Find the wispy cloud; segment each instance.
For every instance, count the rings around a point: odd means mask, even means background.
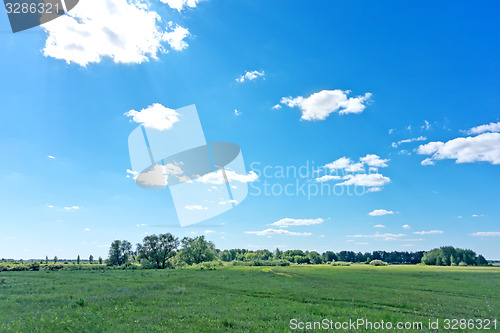
[[[270,228],[262,231],[245,231],[246,234],[254,234],[258,236],[270,236],[277,235],[296,236],[310,236],[313,234],[309,232],[292,232],[285,229],[274,229]]]
[[[80,209],[80,207],[78,206],[69,206],[67,207],[63,207],[62,209],[69,212],[70,211],[75,211]]]
[[[201,205],[187,205],[186,204],[185,209],[193,211],[198,210],[206,210],[209,208]]]
[[[500,237],[500,232],[477,232],[470,234],[470,236],[487,237]]]
[[[431,230],[429,231],[419,231],[413,232],[414,234],[421,235],[439,234],[443,234],[445,232],[441,230]]]
[[[396,148],[400,145],[406,143],[416,142],[421,141],[426,141],[427,139],[427,138],[423,136],[419,136],[419,137],[407,139],[401,140],[397,142],[393,142],[392,145],[392,147]]]
[[[285,218],[270,224],[274,226],[285,228],[291,226],[306,226],[318,224],[322,224],[325,220],[321,218],[309,219],[299,219]]]

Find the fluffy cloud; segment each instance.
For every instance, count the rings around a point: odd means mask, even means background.
[[[479,134],[487,132],[500,132],[500,122],[496,122],[498,123],[492,123],[478,126],[470,129],[467,133],[472,135]]]
[[[345,168],[349,166],[352,162],[350,158],[342,157],[330,163],[325,165],[325,167],[331,170],[345,169]]]
[[[236,204],[239,202],[236,200],[223,200],[218,203],[219,205],[234,204],[232,203]]]
[[[312,234],[313,233],[305,232],[302,233],[298,232],[293,232],[283,229],[270,229],[272,228],[261,231],[245,231],[246,234],[254,234],[260,236],[284,235],[291,236],[311,236]]]
[[[420,231],[414,232],[414,234],[421,235],[438,234],[442,234],[445,232],[441,230],[431,230],[429,231]]]
[[[325,220],[321,218],[311,219],[299,219],[285,218],[270,224],[274,226],[285,228],[291,226],[306,226],[318,224],[325,222]]]
[[[187,205],[186,204],[185,209],[190,210],[206,210],[209,208],[199,205]]]
[[[430,165],[434,164],[436,160],[451,159],[455,159],[457,163],[470,163],[484,161],[495,165],[500,164],[500,133],[485,133],[472,137],[461,137],[445,142],[432,142],[420,146],[417,151],[420,155],[431,155],[431,157],[426,159],[421,162],[422,165]]]
[[[389,178],[377,173],[378,174],[361,174],[351,175],[345,176],[349,179],[342,183],[337,185],[344,186],[353,185],[358,186],[375,187],[379,187],[384,185],[390,182]]]
[[[251,171],[247,174],[239,174],[235,172],[230,170],[225,171],[228,181],[230,182],[234,181],[244,183],[254,182],[258,179],[258,175],[253,171]],[[197,181],[206,184],[211,184],[220,185],[225,183],[224,177],[221,169],[216,172],[210,173],[198,178]]]
[[[166,4],[171,8],[176,10],[179,12],[187,8],[195,8],[199,2],[199,0],[160,0],[161,2]]]
[[[477,232],[470,234],[470,236],[488,237],[500,237],[500,232]]]
[[[402,226],[403,228],[407,230],[412,228],[409,226],[411,225],[406,224]]]
[[[376,168],[383,167],[387,167],[388,165],[386,163],[391,160],[387,159],[381,159],[378,155],[372,154],[368,154],[364,157],[360,158],[360,161],[365,164],[371,167],[378,167]]]
[[[166,52],[163,45],[166,41],[175,50],[182,50],[188,46],[182,39],[189,35],[186,29],[178,26],[166,28],[160,27],[161,19],[158,13],[149,9],[149,3],[144,0],[101,0],[97,1],[82,1],[69,13],[43,25],[43,28],[48,35],[43,52],[45,56],[63,60],[69,63],[75,63],[82,66],[86,66],[90,63],[99,63],[104,58],[110,58],[116,63],[142,63],[157,58],[158,53]]]
[[[393,214],[393,211],[388,211],[384,209],[378,209],[369,213],[370,216],[378,216],[389,215]]]
[[[191,35],[187,28],[182,27],[177,24],[174,26],[172,22],[169,22],[169,30],[163,34],[162,40],[166,41],[170,46],[173,49],[177,51],[181,51],[185,49],[189,46],[185,39]]]
[[[156,103],[147,108],[140,111],[132,110],[124,114],[128,117],[132,117],[132,121],[141,124],[145,127],[154,129],[162,131],[166,130],[171,129],[174,124],[179,121],[179,114],[175,110],[167,108],[160,104]]]
[[[55,159],[55,157],[51,155],[46,156],[50,159]]]
[[[392,145],[392,147],[396,148],[400,145],[404,143],[408,143],[420,141],[426,141],[427,139],[427,138],[423,136],[419,136],[419,137],[407,139],[401,140],[396,143],[397,142],[393,142]]]
[[[281,99],[281,103],[290,107],[298,107],[302,113],[301,119],[310,121],[315,120],[324,120],[332,113],[337,112],[340,114],[359,113],[363,112],[366,107],[366,103],[371,99],[371,93],[367,93],[363,96],[351,97],[346,97],[351,91],[344,91],[338,89],[334,90],[323,90],[313,94],[305,98],[301,96],[295,98],[289,97],[284,97]]]
[[[236,77],[236,81],[242,83],[248,80],[248,81],[256,79],[259,77],[263,77],[265,76],[265,72],[264,71],[260,72],[255,70],[255,71],[248,72],[248,71],[243,75],[237,78]]]

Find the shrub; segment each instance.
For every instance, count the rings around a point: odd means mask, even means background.
[[[339,261],[335,261],[330,264],[333,266],[349,266],[352,264],[349,262]]]
[[[461,261],[458,265],[459,266],[468,266],[465,262]]]
[[[387,266],[387,263],[381,260],[372,260],[370,263],[370,265],[375,266]]]

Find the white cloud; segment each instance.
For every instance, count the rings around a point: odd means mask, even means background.
[[[433,155],[420,163],[423,165],[433,165],[435,160],[451,159],[455,159],[457,163],[470,163],[484,161],[495,165],[500,164],[500,133],[486,133],[471,137],[461,137],[445,142],[432,142],[420,146],[417,151],[420,155]]]
[[[472,217],[480,217],[484,216],[484,214],[473,214]]]
[[[223,200],[219,202],[220,205],[224,205],[232,203],[236,204],[239,202],[236,200]]]
[[[46,156],[50,159],[55,159],[55,157],[51,155]]]
[[[160,104],[156,103],[143,110],[139,111],[132,110],[124,114],[128,117],[132,117],[132,121],[142,125],[147,128],[150,128],[162,131],[166,130],[171,129],[174,124],[179,121],[179,114],[175,110],[167,108]]]
[[[426,130],[427,131],[431,129],[431,127],[430,123],[426,120],[424,120],[424,125],[421,126],[422,131],[423,130]]]
[[[378,168],[383,167],[387,167],[388,165],[386,163],[391,160],[387,159],[381,159],[378,155],[372,154],[368,154],[364,157],[360,158],[360,161],[366,164],[371,167],[376,167]]]
[[[236,77],[236,81],[242,83],[248,80],[248,81],[256,79],[259,77],[263,77],[265,76],[265,72],[264,71],[260,72],[255,70],[255,71],[248,72],[248,71],[243,75],[237,78]]]
[[[295,98],[289,97],[284,97],[281,99],[281,103],[290,107],[299,107],[302,113],[301,119],[310,121],[315,120],[324,120],[332,113],[337,112],[340,114],[359,113],[363,112],[366,106],[365,104],[369,101],[372,95],[371,93],[367,93],[363,96],[352,97],[348,98],[347,96],[350,92],[337,89],[335,90],[323,90],[313,94],[305,98],[301,96]]]
[[[291,236],[311,236],[312,234],[313,233],[305,232],[302,233],[298,232],[293,232],[283,229],[265,229],[267,230],[259,231],[245,231],[246,234],[254,234],[260,236],[284,235]]]
[[[235,172],[230,170],[226,170],[225,172],[229,182],[235,181],[243,183],[247,183],[256,181],[258,179],[258,175],[252,170],[247,174],[239,174]],[[224,177],[221,169],[216,172],[210,173],[198,178],[197,181],[206,184],[211,184],[220,185],[225,183]]]
[[[63,207],[63,210],[68,211],[73,211],[78,210],[81,208],[78,206],[71,206],[67,207]]]
[[[236,108],[234,111],[234,115],[236,116],[240,116],[241,114]]]
[[[283,107],[279,104],[277,104],[273,106],[272,109],[280,109]]]
[[[384,209],[378,209],[369,213],[370,216],[376,216],[391,215],[395,212],[391,211],[388,211]]]
[[[207,210],[208,208],[209,207],[205,207],[201,205],[187,205],[186,204],[185,209],[190,210]]]
[[[384,225],[378,224],[380,225],[374,225],[374,228],[385,228],[385,225]]]
[[[166,4],[171,8],[176,10],[179,12],[187,8],[194,8],[196,7],[200,0],[160,0],[161,2]]]
[[[178,50],[183,49],[188,46],[179,40],[181,35],[185,36],[186,31],[177,27],[170,31],[161,27],[161,18],[158,13],[149,9],[149,2],[142,0],[129,1],[125,0],[101,0],[97,1],[82,1],[69,13],[43,25],[43,28],[48,35],[43,52],[45,56],[63,60],[69,63],[75,63],[82,66],[86,66],[90,63],[99,63],[104,58],[109,58],[116,63],[142,63],[157,58],[157,54],[165,52],[163,42],[170,43],[173,49]]]
[[[54,206],[52,205],[47,204],[47,207],[50,208],[54,208]]]
[[[473,134],[479,134],[487,132],[500,132],[500,122],[495,123],[491,122],[493,123],[478,126],[470,129],[470,130],[466,132],[469,134],[475,135]]]
[[[285,218],[270,224],[273,226],[283,227],[285,228],[291,226],[305,226],[319,224],[320,224],[326,221],[325,220],[321,218],[311,219],[299,219]]]
[[[92,229],[88,228],[85,228],[84,231],[90,231]]]
[[[382,189],[379,187],[371,187],[367,189],[367,192],[380,192]]]
[[[340,180],[341,178],[340,176],[330,175],[325,175],[321,177],[315,179],[316,182],[325,182],[333,180]]]
[[[217,233],[215,231],[211,230],[205,230],[204,233],[206,234]]]
[[[353,235],[348,235],[345,237],[350,238],[367,238],[382,239],[387,241],[390,240],[396,240],[399,238],[405,237],[407,235],[403,234],[381,233],[377,232],[376,232],[375,234],[365,235],[361,234]]]
[[[423,136],[418,136],[420,137],[406,139],[398,141],[397,143],[395,142],[392,143],[392,147],[396,148],[400,145],[404,143],[408,143],[422,141],[426,141],[427,139],[427,138]]]
[[[325,165],[325,167],[331,170],[343,169],[349,166],[351,163],[352,162],[350,158],[342,157],[330,163]]]
[[[470,234],[470,236],[488,237],[500,237],[500,232],[477,232]]]
[[[167,42],[171,48],[177,51],[181,51],[189,47],[188,43],[184,39],[190,36],[189,30],[177,24],[174,26],[172,22],[169,22],[169,30],[163,34],[162,40]]]
[[[143,223],[144,224],[136,224],[136,227],[143,227],[147,225]]]
[[[445,232],[441,230],[431,230],[429,231],[422,231],[414,232],[414,234],[421,235],[438,234],[442,234]]]
[[[409,226],[411,225],[406,224],[402,226],[403,228],[407,230],[412,228]]]
[[[343,183],[337,184],[342,186],[349,185],[362,186],[373,187],[377,187],[382,186],[390,182],[390,178],[386,177],[381,174],[357,174],[355,175],[350,175],[349,179]]]
[[[139,174],[138,172],[130,170],[131,169],[127,169],[126,171],[127,173],[126,177],[129,178],[133,178],[135,180]]]
[[[359,242],[354,244],[358,245],[367,245],[370,243],[364,242]]]

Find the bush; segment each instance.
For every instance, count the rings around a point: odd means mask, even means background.
[[[387,263],[381,260],[372,260],[370,263],[370,265],[375,266],[387,266]]]
[[[330,264],[333,266],[350,266],[351,264],[350,262],[336,261],[335,261]]]
[[[458,265],[459,266],[468,266],[465,262],[461,261]]]

